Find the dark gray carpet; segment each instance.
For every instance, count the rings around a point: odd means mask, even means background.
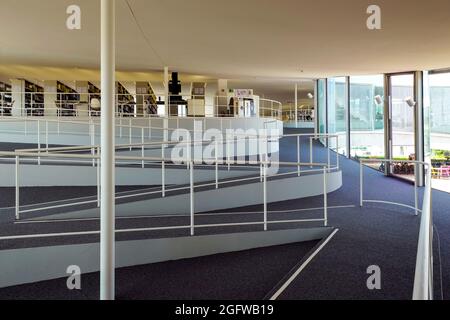
[[[144,299],[159,300],[163,299],[182,300],[202,299],[248,300],[260,300],[277,284],[279,280],[295,266],[317,243],[317,241],[304,242],[215,255],[118,269],[116,271],[116,299]],[[82,290],[69,291],[66,286],[66,278],[0,289],[0,299],[98,299],[99,293],[99,273],[83,274],[81,280]]]

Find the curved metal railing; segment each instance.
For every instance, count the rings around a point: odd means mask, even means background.
[[[268,155],[272,151],[268,147],[270,137],[246,137],[241,140],[255,141],[260,145],[265,145],[265,152],[254,159],[235,160],[227,153],[229,148],[222,148],[228,144],[228,140],[188,141],[161,141],[148,143],[117,146],[117,150],[132,148],[138,148],[144,150],[148,146],[161,148],[161,156],[149,156],[144,153],[139,156],[116,155],[116,165],[140,164],[144,169],[149,165],[161,168],[161,188],[157,190],[151,190],[137,191],[133,193],[119,194],[116,199],[126,199],[158,194],[164,198],[168,192],[186,190],[192,195],[195,188],[212,187],[218,188],[230,184],[258,181],[264,184],[265,189],[266,180],[310,173],[323,174],[324,186],[324,198],[327,198],[327,175],[339,169],[339,161],[332,165],[330,159],[325,163],[313,162],[313,156],[310,157],[311,162],[301,162],[300,154],[301,144],[301,138],[308,138],[307,134],[300,135],[289,135],[285,137],[297,140],[297,161],[282,161],[274,160]],[[21,219],[21,214],[88,204],[100,203],[99,198],[100,193],[99,162],[101,150],[99,146],[88,146],[66,147],[42,149],[17,150],[13,152],[0,152],[0,157],[13,158],[15,162],[16,219]],[[21,209],[20,202],[20,165],[26,160],[30,163],[41,164],[40,157],[43,165],[49,160],[56,162],[66,161],[72,164],[91,164],[96,168],[97,182],[97,199],[77,201],[70,202],[71,199],[65,199],[63,204],[46,205],[42,208],[37,204],[33,204],[34,208]],[[191,176],[191,182],[189,186],[168,186],[165,182],[166,171],[169,166],[179,166],[184,164],[192,176],[192,170],[199,167],[214,170],[215,176],[212,182],[200,182],[195,184]],[[215,143],[216,150],[220,149],[224,150],[223,158],[219,159],[219,153],[215,151],[215,157],[203,163],[203,159],[195,159],[194,153],[189,153],[189,157],[184,160],[183,164],[174,164],[164,151],[172,145],[187,145],[190,150],[198,144],[207,144],[211,142]],[[235,168],[245,168],[256,172],[252,175],[230,179],[219,179],[219,167],[228,170]],[[295,169],[272,173],[268,173],[268,169],[273,166]],[[321,221],[327,222],[327,206],[326,199],[324,199],[324,217]],[[267,193],[264,197],[264,208],[267,213]],[[329,135],[326,139],[331,139],[336,137]],[[94,148],[96,152],[88,154]],[[268,227],[266,220],[264,226]],[[310,144],[314,139],[309,139]]]

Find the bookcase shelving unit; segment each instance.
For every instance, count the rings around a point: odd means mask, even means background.
[[[25,88],[24,97],[24,102],[25,112],[27,116],[44,116],[44,88],[38,85],[27,80],[24,80],[24,90]]]
[[[116,82],[116,96],[118,109],[117,111],[124,117],[133,117],[135,114],[135,108],[136,104],[134,96],[130,94],[128,90],[119,82]]]
[[[55,103],[58,107],[58,116],[76,116],[76,110],[75,105],[79,103],[80,99],[80,96],[77,91],[61,82],[57,81],[57,99]]]
[[[3,82],[0,82],[0,112],[1,116],[11,116],[12,114],[11,109],[12,111],[12,105],[13,103],[11,89],[11,85]]]

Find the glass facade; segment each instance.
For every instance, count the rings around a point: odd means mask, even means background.
[[[384,75],[374,75],[372,76],[358,76],[350,77],[350,148],[350,154],[352,157],[365,158],[383,158],[385,153],[384,144]]]
[[[319,79],[317,85],[317,91],[318,89],[317,96],[317,101],[318,105],[317,109],[318,115],[318,133],[321,134],[325,134],[326,132],[326,96],[325,92],[326,80],[322,79]]]
[[[437,178],[434,182],[434,186],[442,190],[446,190],[450,192],[450,72],[444,73],[434,73],[430,72],[424,79],[424,88],[427,92],[427,98],[429,105],[429,125],[425,132],[429,134],[429,146],[425,148],[425,154],[429,153],[428,157],[431,161],[434,168],[434,177]]]
[[[337,134],[339,138],[338,152],[346,156],[346,139],[350,133],[350,156],[356,158],[385,158],[385,143],[388,133],[391,140],[391,158],[398,160],[391,170],[392,174],[414,179],[414,171],[404,172],[396,167],[405,167],[403,160],[416,158],[415,135],[423,133],[423,149],[426,161],[431,161],[434,181],[433,187],[450,193],[450,71],[423,71],[423,132],[416,132],[415,123],[415,106],[407,102],[414,102],[415,98],[415,73],[410,73],[386,75],[376,75],[341,77],[318,80],[317,84],[318,96],[317,102],[318,122],[318,132],[323,133]],[[390,134],[385,130],[385,119],[388,115],[391,126]],[[380,161],[371,165],[376,169],[385,170]],[[332,149],[336,147],[335,139],[330,139],[330,145]],[[385,79],[388,79],[389,88],[385,88]],[[386,108],[385,103],[390,100],[390,107]],[[390,96],[385,98],[385,92],[389,92]],[[389,115],[385,114],[385,110],[389,109]],[[346,92],[347,88],[349,89],[348,98]]]
[[[414,99],[414,74],[405,74],[403,75],[394,75],[390,77],[391,100],[392,142],[392,157],[395,159],[402,160],[415,159],[414,107],[408,105],[406,101],[409,98]]]
[[[336,139],[330,139],[330,146],[335,149],[337,148],[339,153],[346,155],[347,120],[347,108],[346,81],[346,77],[328,78],[327,85],[327,93],[328,107],[327,111],[328,125],[328,133],[338,135],[339,145],[336,147]]]

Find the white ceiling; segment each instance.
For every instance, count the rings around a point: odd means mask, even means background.
[[[217,78],[238,79],[252,85],[280,87],[302,78],[313,78],[342,75],[367,74],[450,67],[450,0],[244,0],[127,0],[144,34],[140,30],[134,19],[126,0],[116,0],[117,8],[116,61],[118,70],[142,72],[162,69],[165,65],[180,72]],[[99,68],[100,0],[1,0],[0,21],[0,65],[12,64],[78,68]],[[66,30],[66,7],[72,4],[80,5],[82,12],[82,28],[79,32]],[[380,5],[382,12],[382,30],[372,32],[366,28],[367,6],[374,3]]]

